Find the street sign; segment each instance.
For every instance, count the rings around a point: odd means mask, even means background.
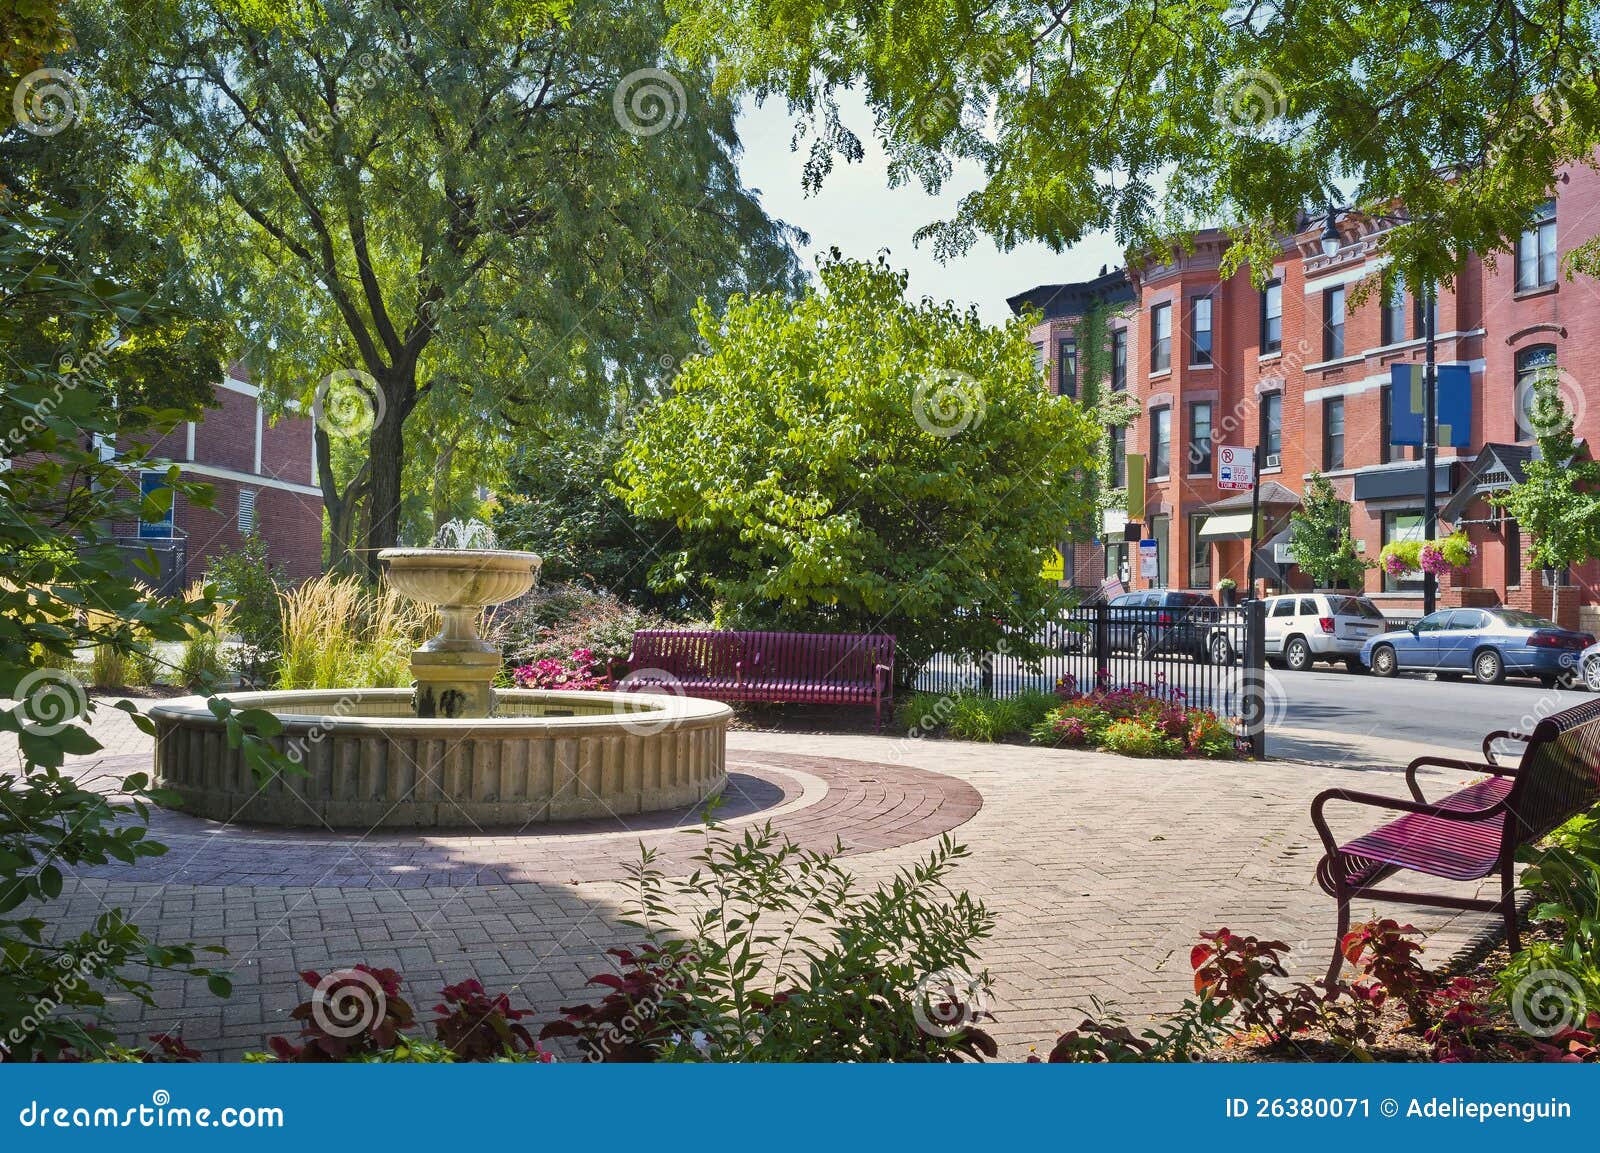
[[[1231,446],[1220,446],[1217,452],[1217,483],[1220,490],[1249,491],[1255,485],[1254,449]]]
[[[1139,543],[1139,560],[1141,577],[1147,579],[1154,579],[1159,577],[1159,566],[1158,543],[1156,539],[1142,539]]]
[[[1046,557],[1041,572],[1042,578],[1048,581],[1062,581],[1065,576],[1065,564],[1063,555],[1059,548],[1054,548]]]

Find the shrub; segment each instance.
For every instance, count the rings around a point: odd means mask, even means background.
[[[1130,756],[1145,757],[1173,755],[1176,751],[1174,742],[1142,721],[1131,719],[1113,720],[1106,728],[1101,738],[1101,747],[1108,751]]]
[[[658,614],[638,608],[610,593],[578,584],[559,584],[540,588],[495,611],[488,633],[510,661],[521,666],[545,660],[565,661],[575,650],[589,650],[601,672],[631,656],[633,633],[641,629],[686,627]]]
[[[609,680],[603,671],[597,674],[594,653],[580,648],[571,654],[570,662],[547,658],[517,667],[513,674],[513,683],[520,688],[556,690],[602,690],[609,687]]]
[[[281,591],[288,583],[284,568],[270,565],[265,542],[257,532],[252,532],[237,549],[211,558],[205,579],[215,587],[217,597],[229,605],[229,623],[237,633],[239,644],[232,654],[232,664],[242,681],[252,686],[263,686],[271,681],[283,642],[283,609]]]
[[[1026,737],[1058,702],[1054,695],[1029,689],[1011,698],[995,698],[971,689],[962,689],[948,694],[916,693],[896,706],[896,721],[911,735],[946,733],[958,739],[987,742]]]
[[[982,903],[947,887],[948,872],[969,853],[946,837],[921,863],[902,869],[889,881],[864,891],[839,864],[837,853],[803,849],[765,827],[732,840],[713,830],[696,858],[693,876],[672,882],[662,876],[648,850],[632,872],[629,922],[644,931],[648,947],[628,955],[628,970],[592,979],[612,991],[598,1004],[574,1006],[540,1035],[578,1037],[591,1049],[597,1038],[639,1059],[698,1061],[952,1061],[995,1055],[994,1040],[978,1028],[990,986],[986,972],[973,972],[977,942],[991,933],[994,919]]]
[[[1044,745],[1086,745],[1133,756],[1190,756],[1227,759],[1237,756],[1237,741],[1230,725],[1210,711],[1186,707],[1182,693],[1140,684],[1115,689],[1100,687],[1089,693],[1080,693],[1070,680],[1064,680],[1058,691],[1062,700],[1031,726],[1032,741]]]

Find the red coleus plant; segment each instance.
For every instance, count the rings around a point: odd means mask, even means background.
[[[1413,1023],[1419,1025],[1430,1019],[1429,1000],[1439,988],[1439,979],[1423,967],[1418,959],[1423,946],[1412,938],[1418,933],[1414,927],[1385,918],[1358,925],[1341,939],[1340,948],[1346,960],[1359,968],[1405,1006]]]
[[[202,1054],[184,1042],[181,1035],[164,1032],[149,1036],[153,1047],[146,1049],[141,1059],[145,1063],[189,1063],[201,1060]]]
[[[432,1009],[437,1016],[433,1023],[437,1040],[463,1061],[491,1061],[509,1054],[537,1052],[544,1061],[552,1059],[540,1049],[526,1027],[518,1023],[531,1012],[512,1008],[505,993],[490,996],[475,978],[442,989],[443,1002]]]
[[[274,1037],[268,1042],[273,1055],[286,1062],[339,1062],[390,1048],[399,1040],[402,1030],[414,1024],[412,1007],[400,997],[400,975],[394,970],[359,965],[324,977],[314,971],[303,971],[299,977],[315,991],[312,1000],[296,1007],[289,1016],[302,1024],[303,1044],[297,1045],[283,1037]]]
[[[587,983],[611,989],[601,1002],[562,1008],[563,1018],[546,1025],[539,1035],[541,1040],[566,1037],[575,1039],[587,1060],[597,1062],[645,1062],[655,1060],[662,1044],[674,1034],[689,1032],[681,999],[685,981],[680,969],[685,957],[648,944],[636,952],[620,948],[606,950],[622,964],[623,972],[598,974]]]

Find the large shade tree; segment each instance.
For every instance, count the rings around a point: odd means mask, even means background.
[[[1061,594],[1040,575],[1043,561],[1068,527],[1082,522],[1093,505],[1085,474],[1098,444],[1099,425],[1076,401],[1047,394],[1024,319],[989,328],[972,311],[904,297],[906,277],[885,266],[834,259],[821,267],[822,286],[794,303],[773,294],[736,299],[721,316],[704,306],[698,316],[707,352],[684,363],[671,396],[642,414],[618,465],[618,490],[638,516],[675,525],[680,536],[666,544],[651,573],[657,587],[709,605],[727,624],[893,633],[899,640],[898,677],[907,682],[933,651],[990,653],[1006,638],[1020,651],[1031,650],[1031,625]]]
[[[674,43],[693,57],[718,60],[721,83],[792,102],[813,144],[810,179],[821,180],[836,157],[858,157],[861,142],[838,115],[837,93],[852,86],[868,100],[895,178],[938,186],[961,160],[978,165],[984,178],[950,218],[927,229],[942,251],[958,251],[983,234],[1008,245],[1037,238],[1060,248],[1104,228],[1129,245],[1157,248],[1201,224],[1229,225],[1239,233],[1229,261],[1269,269],[1282,232],[1329,201],[1350,199],[1374,214],[1403,206],[1413,220],[1387,237],[1388,249],[1409,283],[1449,280],[1469,250],[1488,253],[1504,247],[1549,189],[1559,164],[1587,160],[1600,140],[1600,5],[1593,0],[1302,0],[1291,3],[1218,3],[1213,0],[1102,0],[1044,5],[1030,0],[672,0],[681,18]]]
[[[533,0],[344,0],[295,6],[289,18],[262,17],[253,7],[207,0],[153,0],[127,25],[117,4],[85,0],[77,16],[79,42],[95,56],[92,92],[140,141],[143,187],[244,327],[250,371],[278,397],[317,403],[319,467],[338,560],[352,546],[366,566],[399,537],[406,484],[428,487],[439,461],[408,482],[408,439],[434,403],[443,419],[502,430],[562,407],[568,394],[623,382],[642,391],[688,340],[692,302],[748,286],[790,288],[797,273],[784,229],[770,221],[736,175],[732,103],[711,93],[707,73],[667,61],[662,44],[670,22],[657,0],[574,0],[571,7]]]

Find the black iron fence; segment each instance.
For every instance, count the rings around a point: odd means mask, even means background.
[[[972,689],[1003,698],[1029,690],[1053,691],[1064,684],[1086,693],[1096,688],[1142,687],[1155,695],[1172,698],[1232,720],[1239,736],[1257,757],[1264,755],[1265,699],[1264,606],[1257,600],[1235,607],[1145,607],[1085,606],[1010,632],[993,653],[977,659],[938,654],[923,665],[913,686],[919,691],[945,693]],[[1044,650],[1042,657],[1023,656],[1034,645]]]

